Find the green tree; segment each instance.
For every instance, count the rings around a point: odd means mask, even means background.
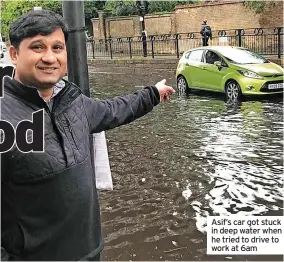
[[[113,1],[107,0],[109,1],[106,1],[105,9],[104,9],[109,15],[114,16],[123,16],[136,15],[138,14],[136,6],[136,1],[134,0],[127,0]]]
[[[105,7],[105,11],[107,11],[110,15],[115,16],[121,16],[138,15],[138,11],[136,5],[136,0],[122,0],[118,1],[108,0],[106,3]],[[176,6],[181,5],[192,3],[200,2],[202,0],[198,0],[176,1],[166,1],[148,0],[149,5],[148,6],[148,13],[167,12],[172,12]]]
[[[257,14],[262,13],[267,5],[270,5],[275,6],[275,1],[257,0],[259,1],[244,1],[244,3],[243,4],[248,8],[255,11]]]
[[[1,31],[2,35],[6,38],[8,38],[8,30],[9,24],[16,20],[19,16],[29,11],[34,7],[37,6],[41,6],[45,8],[48,8],[55,11],[60,13],[61,12],[60,8],[61,6],[59,2],[55,1],[47,1],[39,0],[37,1],[2,1],[1,6]]]
[[[59,0],[35,0],[13,1],[9,1],[1,1],[1,34],[6,38],[8,38],[8,29],[9,25],[14,21],[21,15],[29,11],[36,6],[40,6],[51,10],[62,15],[62,2]],[[103,10],[107,0],[101,1],[92,0],[94,1],[84,1],[85,19],[85,23],[91,32],[92,31],[91,18],[98,17],[97,10]]]
[[[161,1],[149,0],[149,13],[166,12],[170,12],[174,11],[175,7],[179,5],[191,4],[192,3],[200,2],[199,0],[187,1]]]

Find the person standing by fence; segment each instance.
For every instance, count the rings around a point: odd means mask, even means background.
[[[211,28],[208,24],[207,26],[207,20],[203,20],[203,22],[201,26],[201,30],[200,33],[202,36],[202,45],[204,46],[208,46],[208,43],[209,37],[212,41],[212,33]]]

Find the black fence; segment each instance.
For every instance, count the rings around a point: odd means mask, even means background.
[[[237,29],[212,31],[212,40],[209,40],[209,45],[213,46],[216,45],[227,45],[244,47],[263,55],[276,55],[279,59],[283,54],[283,27],[277,27],[273,28],[257,28]],[[164,56],[174,56],[178,58],[182,55],[183,52],[193,48],[202,46],[202,39],[199,32],[192,32],[188,33],[180,33],[172,35],[155,35],[147,36],[147,56],[152,58]],[[136,56],[141,57],[143,56],[143,47],[142,36],[133,36],[135,37],[114,38],[95,40],[92,39],[87,41],[87,54],[89,58],[112,58],[127,57],[132,58]]]

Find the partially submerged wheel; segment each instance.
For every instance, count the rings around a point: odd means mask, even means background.
[[[240,100],[240,99],[242,95],[241,89],[239,85],[236,81],[232,80],[233,81],[229,81],[226,86],[225,89],[226,98],[229,100],[234,101],[232,102],[236,101]]]
[[[179,76],[177,79],[177,85],[178,93],[181,94],[187,94],[189,92],[189,88],[186,80],[183,76]]]

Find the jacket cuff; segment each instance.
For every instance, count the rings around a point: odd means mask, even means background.
[[[160,95],[158,89],[154,86],[148,86],[144,88],[147,89],[151,92],[151,95],[152,93],[154,99],[153,100],[153,105],[155,106],[159,104],[160,102]]]

